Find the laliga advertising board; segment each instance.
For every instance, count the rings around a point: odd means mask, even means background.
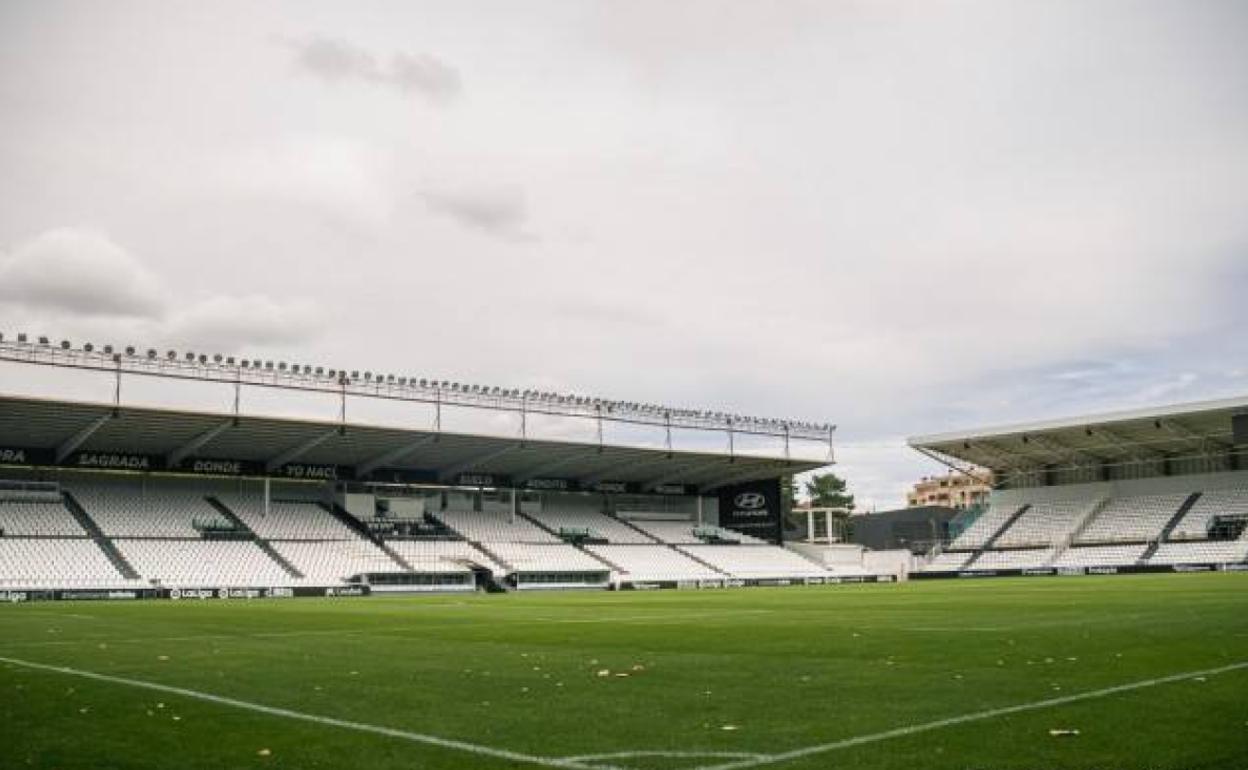
[[[745,483],[722,488],[719,492],[719,525],[724,528],[762,539],[777,544],[781,542],[783,530],[779,478]]]

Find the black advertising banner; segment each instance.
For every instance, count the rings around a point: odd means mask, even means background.
[[[356,473],[357,480],[366,480],[380,483],[399,484],[432,484],[438,482],[438,474],[434,471],[418,469],[394,468],[383,468],[374,470],[362,478]]]
[[[782,516],[779,479],[770,479],[739,484],[721,488],[719,492],[719,525],[724,528],[775,543],[781,542],[782,528]]]
[[[579,488],[575,480],[560,478],[530,478],[523,483],[526,489],[538,491],[573,491]]]
[[[6,446],[0,446],[0,464],[11,465],[39,465],[52,464],[55,458],[53,450],[43,449],[35,449]]]
[[[506,487],[510,485],[510,478],[507,476],[488,473],[460,473],[456,478],[456,485],[463,487],[486,487],[495,488]]]
[[[62,465],[74,468],[101,470],[135,471],[142,472],[164,469],[164,458],[154,455],[119,452],[78,451],[71,454]]]
[[[174,472],[201,475],[226,476],[260,476],[265,475],[264,463],[256,461],[247,461],[219,458],[196,458],[183,460],[180,464],[167,469]]]

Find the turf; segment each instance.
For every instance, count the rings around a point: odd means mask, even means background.
[[[675,770],[740,762],[729,755],[775,754],[978,712],[1248,662],[1248,574],[1009,579],[775,589],[232,601],[32,604],[0,606],[0,656],[167,685],[259,704],[547,758],[628,753],[616,758],[580,762],[646,770]],[[541,765],[261,713],[178,695],[6,663],[0,665],[0,766],[64,768],[495,768]],[[1042,708],[940,726],[761,765],[786,770],[821,768],[957,770],[1248,770],[1248,667]],[[689,756],[651,756],[648,751],[689,752]],[[1052,736],[1054,730],[1079,730],[1078,736]]]

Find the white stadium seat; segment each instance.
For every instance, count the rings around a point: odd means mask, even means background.
[[[433,516],[469,541],[488,542],[561,543],[560,539],[520,516],[512,518],[509,514],[492,512],[441,511],[433,514]]]
[[[127,580],[120,574],[97,544],[90,539],[55,539],[49,538],[29,539],[5,537],[0,539],[0,588],[40,588],[44,589],[134,587],[140,583]]]
[[[1125,497],[1113,499],[1098,513],[1076,539],[1080,543],[1141,542],[1157,539],[1162,533],[1164,527],[1172,519],[1189,495],[1185,494]]]
[[[600,557],[618,568],[622,582],[684,581],[717,580],[725,576],[667,545],[652,544],[589,545],[586,550]]]
[[[578,530],[588,530],[593,539],[604,539],[612,543],[631,543],[642,544],[653,543],[654,539],[646,535],[618,519],[597,512],[587,512],[545,510],[529,514],[535,519],[551,530],[557,533],[562,528]]]
[[[796,553],[780,547],[768,545],[682,545],[681,550],[711,565],[716,569],[737,578],[746,579],[763,579],[809,577],[828,577],[828,571]]]

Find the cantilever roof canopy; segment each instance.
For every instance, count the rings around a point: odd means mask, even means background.
[[[1241,397],[965,431],[913,437],[907,441],[912,448],[950,465],[957,461],[994,470],[999,476],[1044,469],[1116,466],[1145,462],[1161,463],[1192,458],[1231,458],[1234,468],[1237,456],[1248,449],[1234,444],[1233,417],[1248,414],[1248,396]]]
[[[567,481],[567,488],[591,489],[604,482],[620,482],[639,492],[683,486],[687,491],[710,492],[721,486],[813,470],[827,463],[808,460],[655,449],[415,430],[344,423],[177,410],[20,397],[0,396],[0,462],[84,467],[83,456],[100,468],[125,460],[105,455],[148,458],[151,469],[177,471],[191,467],[197,458],[236,461],[245,467],[276,475],[293,466],[331,466],[341,469],[337,478],[454,484],[471,475],[471,485],[524,487],[541,478]]]

